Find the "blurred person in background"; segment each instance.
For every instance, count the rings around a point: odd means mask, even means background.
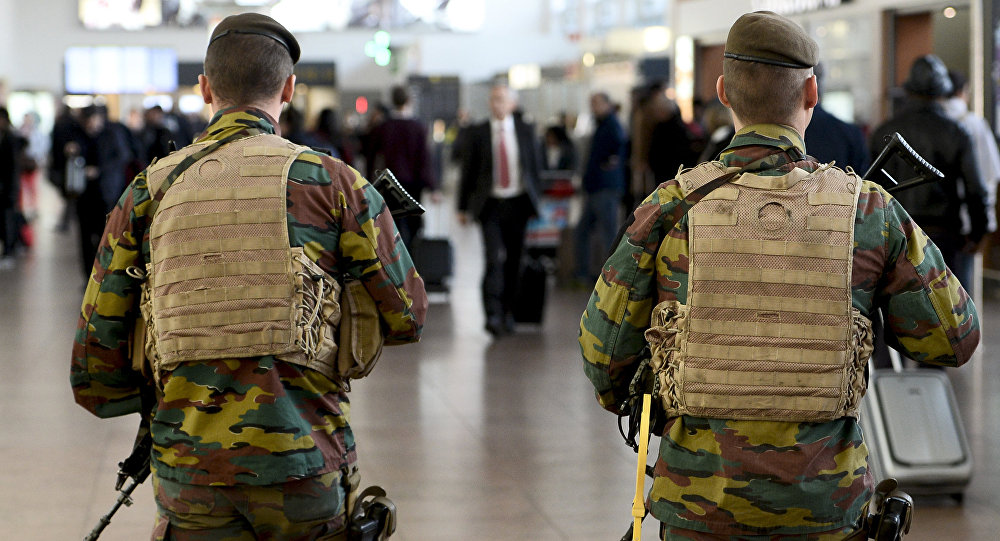
[[[376,128],[384,122],[390,115],[390,108],[384,103],[380,101],[374,104],[370,109],[362,124],[358,125],[357,136],[360,146],[360,154],[364,161],[364,173],[369,174],[373,171],[376,158],[374,150],[375,145],[374,136]]]
[[[35,111],[25,113],[21,125],[18,130],[26,145],[23,156],[21,178],[21,208],[26,218],[30,221],[37,215],[38,198],[37,193],[37,182],[39,170],[45,169],[50,148],[50,136],[42,131],[39,125],[40,117]]]
[[[668,100],[664,94],[665,89],[663,83],[655,83],[649,86],[632,89],[632,109],[630,115],[629,168],[631,176],[626,205],[629,210],[637,203],[642,200],[656,184],[654,175],[650,165],[650,155],[653,129],[668,117]]]
[[[21,145],[18,134],[12,129],[8,112],[5,107],[0,107],[0,240],[3,244],[0,256],[0,271],[14,267],[16,250],[19,244],[19,213],[20,183],[18,161],[18,155]]]
[[[105,107],[91,105],[82,111],[83,140],[79,143],[71,142],[66,150],[70,156],[78,155],[84,158],[85,187],[74,201],[79,228],[82,270],[85,278],[89,276],[100,243],[106,215],[112,210],[128,183],[128,169],[136,158],[128,129],[123,125],[109,121]]]
[[[986,192],[985,204],[987,212],[987,222],[986,231],[990,233],[996,231],[996,199],[997,185],[1000,180],[1000,155],[995,137],[988,123],[984,118],[969,110],[968,103],[969,96],[968,92],[969,86],[967,78],[957,71],[949,70],[948,74],[952,85],[952,92],[943,105],[946,114],[961,125],[969,134],[972,140],[975,160],[981,179],[985,186]],[[967,251],[960,251],[956,255],[961,261],[960,266],[971,270],[974,266],[974,254]],[[963,230],[969,231],[969,217],[963,214]],[[968,289],[973,286],[970,282]]]
[[[735,130],[729,110],[717,99],[704,106],[703,123],[706,129],[707,137],[706,144],[699,158],[699,162],[712,161],[717,159],[722,151],[728,146],[735,134]]]
[[[822,107],[822,98],[814,109],[813,117],[805,133],[805,142],[808,154],[825,163],[834,162],[837,166],[845,169],[850,166],[858,175],[865,175],[869,166],[868,148],[862,130],[858,126],[842,121]],[[822,94],[825,81],[825,68],[820,63],[815,70],[819,89]]]
[[[541,171],[570,171],[576,168],[576,149],[569,137],[566,128],[562,125],[551,125],[544,131],[541,152]]]
[[[306,146],[318,150],[329,150],[324,147],[323,142],[314,136],[312,132],[306,130],[305,115],[298,109],[290,105],[284,110],[279,122],[280,126],[280,135],[293,143]]]
[[[958,122],[947,116],[944,105],[953,89],[945,65],[936,55],[926,55],[916,59],[903,86],[910,100],[901,111],[876,129],[871,136],[871,156],[873,160],[886,144],[886,138],[898,131],[915,151],[944,174],[944,180],[899,192],[895,196],[941,251],[949,268],[969,290],[973,287],[971,256],[977,252],[990,224],[989,191],[976,164],[975,145],[970,135]],[[885,170],[898,180],[909,179],[910,167],[899,159],[886,164]],[[963,227],[963,214],[969,217],[969,227]]]
[[[583,175],[582,186],[584,194],[583,211],[576,227],[574,257],[575,262],[574,285],[590,287],[597,276],[591,269],[591,252],[592,234],[597,233],[603,256],[611,249],[619,226],[621,202],[626,183],[624,164],[626,137],[609,96],[603,92],[597,92],[590,97],[590,108],[596,122]]]
[[[77,194],[71,193],[67,190],[66,182],[67,162],[74,154],[69,154],[72,149],[77,155],[85,137],[79,118],[81,112],[68,106],[63,106],[57,115],[50,136],[50,153],[48,163],[48,179],[57,188],[64,199],[64,206],[56,229],[61,232],[67,232],[75,214],[75,199]]]
[[[177,135],[165,125],[165,114],[161,106],[156,105],[145,110],[143,114],[143,125],[137,136],[144,151],[145,160],[147,163],[153,160],[162,158],[169,154],[174,149],[179,148]]]
[[[403,86],[394,86],[390,91],[393,109],[383,121],[374,127],[370,134],[368,151],[371,160],[367,163],[368,177],[374,179],[377,172],[383,169],[389,169],[401,184],[414,199],[421,201],[425,190],[431,193],[434,200],[438,201],[439,197],[436,192],[437,180],[434,175],[427,128],[423,123],[413,117],[410,92]],[[396,217],[395,221],[403,242],[410,249],[414,240],[418,237],[423,226],[423,216]]]
[[[485,329],[496,338],[514,332],[515,324],[512,311],[517,290],[527,222],[529,218],[538,214],[539,148],[531,125],[518,120],[513,113],[517,104],[515,91],[498,83],[491,88],[489,99],[491,115],[489,120],[468,128],[466,147],[467,153],[462,162],[457,202],[458,220],[464,226],[474,219],[480,223],[483,238],[485,271],[481,286],[482,300],[486,318]]]
[[[647,160],[654,184],[648,187],[647,194],[656,185],[675,178],[681,167],[693,167],[699,154],[694,151],[696,144],[683,119],[678,105],[661,91],[653,93],[651,106],[657,113],[659,120],[653,127],[650,137]]]
[[[317,118],[314,130],[312,132],[313,137],[319,141],[321,147],[331,151],[331,155],[342,160],[349,165],[353,166],[354,160],[352,145],[346,136],[340,122],[336,109],[327,107],[321,110]]]

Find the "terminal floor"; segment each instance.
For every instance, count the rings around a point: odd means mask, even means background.
[[[576,341],[578,320],[589,293],[551,288],[543,326],[523,326],[516,335],[493,341],[484,331],[477,284],[482,268],[478,230],[454,226],[451,233],[460,252],[453,290],[446,298],[432,299],[423,340],[416,345],[387,349],[372,377],[356,384],[351,396],[353,421],[365,483],[384,486],[399,508],[397,541],[534,540],[618,540],[628,526],[635,471],[635,456],[619,438],[614,417],[598,408],[583,372]],[[36,223],[37,246],[11,269],[0,273],[0,539],[42,541],[82,539],[113,504],[116,465],[131,449],[137,418],[99,420],[74,404],[68,381],[69,354],[83,283],[78,268],[75,235],[55,232],[51,212]],[[975,364],[951,372],[975,456],[975,474],[961,506],[948,499],[918,498],[911,540],[1000,540],[1000,368],[995,358],[1000,346],[1000,301],[988,299],[984,306],[985,344]],[[100,538],[107,541],[147,540],[155,511],[149,481],[137,489],[135,506],[121,509]],[[642,539],[655,539],[655,523],[647,522]]]

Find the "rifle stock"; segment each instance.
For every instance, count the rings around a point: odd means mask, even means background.
[[[929,163],[912,148],[898,132],[894,132],[891,136],[885,138],[886,145],[869,168],[862,178],[883,184],[889,193],[897,193],[921,185],[942,180],[945,176],[942,172]],[[885,165],[894,157],[898,157],[912,167],[913,177],[900,182],[885,170]],[[882,179],[871,178],[876,174],[880,175]]]

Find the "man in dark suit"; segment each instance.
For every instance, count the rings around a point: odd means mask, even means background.
[[[864,174],[869,166],[868,150],[864,135],[858,126],[842,121],[824,109],[821,102],[814,108],[812,119],[804,134],[804,140],[808,154],[825,163],[833,161],[840,168],[852,167],[860,175]],[[822,92],[825,72],[823,65],[819,64],[814,68],[820,92]]]
[[[415,199],[420,200],[424,190],[435,191],[435,185],[430,150],[427,139],[427,130],[423,123],[413,118],[410,106],[410,94],[404,86],[394,86],[391,92],[391,99],[394,110],[388,118],[374,129],[371,135],[371,155],[368,165],[368,178],[375,178],[375,171],[387,168],[393,173],[402,185]],[[423,224],[422,216],[409,216],[395,219],[403,243],[410,249],[412,241],[418,234]]]
[[[482,295],[486,318],[486,329],[496,337],[514,331],[512,308],[517,288],[527,220],[537,213],[539,159],[537,153],[538,146],[532,127],[512,115],[517,100],[512,90],[505,86],[495,84],[490,93],[491,119],[469,129],[467,152],[462,165],[458,197],[458,220],[464,226],[473,217],[481,224],[485,251],[485,273],[482,284]]]

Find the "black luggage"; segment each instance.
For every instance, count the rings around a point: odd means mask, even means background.
[[[912,494],[941,494],[950,495],[960,502],[972,472],[972,459],[969,446],[950,380],[943,371],[930,369],[903,369],[899,354],[894,350],[890,350],[893,369],[872,370],[868,391],[863,400],[860,420],[869,452],[869,463],[875,479],[895,478],[902,490]]]
[[[424,281],[425,287],[428,292],[448,292],[450,288],[450,281],[454,271],[454,257],[452,244],[448,238],[426,238],[422,237],[415,238],[412,247],[411,254],[416,269]]]
[[[543,322],[544,309],[546,297],[548,270],[543,258],[529,255],[524,258],[518,284],[518,291],[512,311],[515,322],[539,324]]]

